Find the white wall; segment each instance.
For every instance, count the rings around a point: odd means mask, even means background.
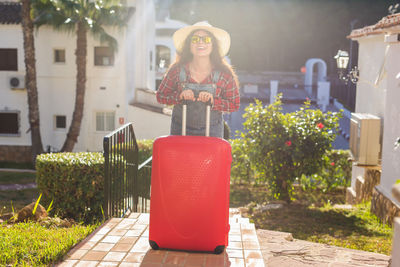
[[[386,65],[387,75],[387,88],[388,88],[386,97],[384,121],[385,121],[383,137],[382,169],[381,184],[381,189],[385,191],[385,195],[390,196],[392,187],[395,182],[400,179],[400,150],[394,150],[394,142],[400,135],[400,79],[396,79],[396,77],[400,71],[400,42],[390,44]]]
[[[384,117],[385,98],[387,86],[387,79],[385,78],[377,85],[378,89],[374,87],[375,80],[379,74],[380,69],[384,59],[385,49],[386,46],[383,41],[383,35],[372,35],[357,40],[359,44],[358,66],[360,70],[360,78],[357,84],[355,113],[370,113],[380,117],[383,121]]]
[[[135,23],[135,37],[136,41],[135,52],[135,88],[141,88],[154,90],[155,88],[155,24],[155,9],[153,1],[143,0],[136,0]]]
[[[128,5],[135,6],[135,12],[128,24],[126,31],[107,31],[118,40],[119,47],[113,66],[94,66],[94,47],[100,45],[99,41],[95,40],[88,33],[87,68],[87,76],[84,112],[80,134],[73,151],[99,151],[103,148],[102,143],[103,137],[110,132],[104,131],[96,132],[96,111],[115,112],[115,129],[132,120],[138,126],[134,126],[140,138],[152,138],[169,133],[170,116],[154,113],[129,106],[130,101],[134,98],[136,88],[155,89],[155,12],[153,0],[129,0]],[[43,26],[35,35],[37,77],[42,140],[45,149],[49,145],[58,151],[62,146],[71,123],[75,100],[76,78],[76,67],[75,60],[76,38],[74,33],[56,32],[49,27]],[[0,38],[0,48],[18,48],[18,71],[0,71],[0,111],[5,109],[20,111],[21,123],[20,131],[21,135],[17,137],[0,136],[0,145],[31,145],[30,134],[25,132],[29,129],[26,91],[10,90],[8,84],[9,76],[18,74],[23,77],[25,72],[22,31],[21,25],[8,25],[0,24],[0,34],[8,38]],[[66,62],[61,64],[53,62],[53,49],[66,49]],[[55,129],[54,115],[65,115],[67,119],[67,129]],[[152,52],[152,60],[150,63],[150,52]]]
[[[28,110],[26,90],[11,90],[9,84],[9,78],[15,76],[24,77],[25,71],[23,47],[21,25],[0,25],[0,29],[2,38],[0,38],[0,48],[17,48],[18,71],[0,71],[0,111],[5,110],[16,111],[20,111],[20,136],[0,136],[0,144],[7,145],[31,145],[30,133],[25,133],[29,129],[28,114]],[[7,35],[7,39],[3,37]]]
[[[160,136],[169,135],[170,131],[170,126],[171,116],[166,115],[132,106],[128,107],[128,115],[127,117],[129,121],[133,123],[134,132],[137,139],[152,139],[156,138]]]
[[[385,41],[385,34],[372,35],[356,39],[359,43],[359,57],[358,64],[360,71],[360,78],[357,84],[356,107],[355,112],[360,113],[369,113],[378,116],[382,119],[381,135],[382,133],[382,172],[381,176],[380,189],[385,196],[391,199],[391,189],[396,180],[400,179],[400,151],[394,149],[394,143],[397,137],[400,136],[400,80],[395,78],[400,71],[400,42],[390,43]],[[388,46],[387,55],[384,54]],[[377,79],[381,80],[377,83],[375,83]],[[381,68],[384,62],[384,69]]]

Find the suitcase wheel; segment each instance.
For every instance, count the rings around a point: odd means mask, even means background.
[[[220,254],[224,251],[225,247],[224,245],[220,245],[222,246],[218,246],[214,249],[214,253],[216,254]]]
[[[149,243],[152,249],[157,250],[159,249],[159,247],[157,243],[155,241],[149,240]]]

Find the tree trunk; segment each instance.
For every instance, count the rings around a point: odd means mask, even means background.
[[[43,153],[43,148],[40,131],[40,120],[38,98],[37,82],[36,79],[35,52],[33,30],[33,23],[30,14],[31,9],[30,0],[22,0],[22,9],[21,13],[22,17],[22,25],[23,35],[24,51],[26,74],[26,84],[28,104],[29,113],[28,116],[30,127],[31,134],[32,152],[32,162],[35,163],[36,157],[39,154]]]
[[[285,179],[285,175],[280,176],[282,177],[277,178],[276,185],[277,185],[277,189],[280,195],[279,199],[287,202],[288,204],[291,203],[291,199],[289,194],[289,190],[287,181]]]
[[[79,22],[77,26],[77,46],[75,54],[76,56],[76,63],[77,71],[76,88],[75,105],[71,123],[65,142],[62,148],[62,152],[63,151],[71,152],[76,144],[80,131],[84,108],[85,87],[86,81],[86,67],[87,45],[87,30],[85,26],[82,22]]]

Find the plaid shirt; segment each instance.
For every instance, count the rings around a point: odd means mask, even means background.
[[[239,109],[240,101],[239,90],[232,75],[225,72],[221,72],[219,79],[217,83],[216,93],[214,97],[214,101],[213,110],[217,110],[223,112],[233,112]],[[182,85],[179,79],[180,67],[175,65],[171,67],[164,77],[158,89],[156,96],[159,103],[171,105],[178,104],[180,101],[179,96],[182,91]],[[190,73],[188,69],[188,65],[185,66],[187,76],[185,80],[189,83],[198,83],[190,77]],[[210,75],[200,84],[212,84],[212,75]]]

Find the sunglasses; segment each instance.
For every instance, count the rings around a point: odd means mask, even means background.
[[[204,44],[210,44],[211,42],[211,37],[209,36],[203,36],[193,35],[191,38],[191,43],[194,44],[200,43],[201,40]]]

